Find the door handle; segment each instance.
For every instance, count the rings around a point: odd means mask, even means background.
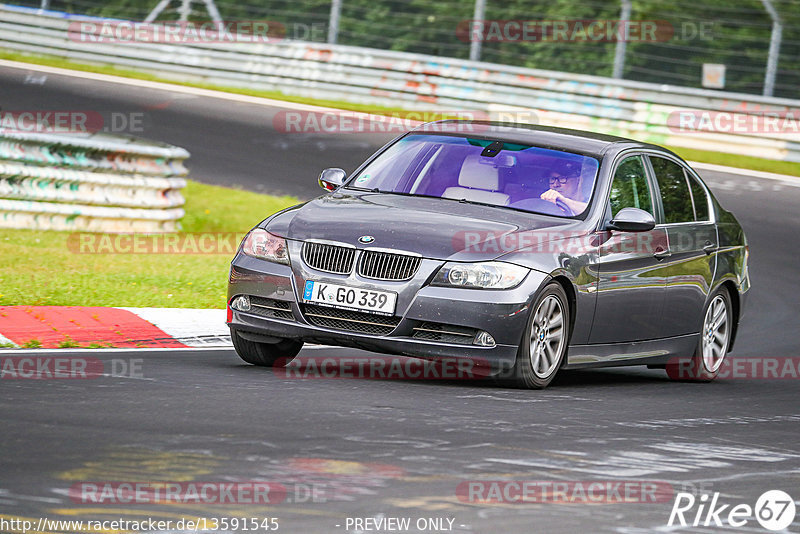
[[[702,249],[706,254],[710,254],[716,250],[717,248],[716,244],[711,242],[712,241],[706,241]]]
[[[661,260],[670,257],[672,254],[670,250],[668,249],[658,248],[653,254],[653,255],[656,259]]]

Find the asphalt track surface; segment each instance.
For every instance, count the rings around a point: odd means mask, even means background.
[[[138,372],[85,380],[1,380],[0,518],[108,519],[244,517],[277,518],[283,533],[388,532],[392,530],[356,528],[352,518],[411,518],[410,532],[536,533],[541,532],[767,532],[752,516],[744,527],[667,526],[676,492],[718,496],[719,504],[754,504],[765,490],[780,489],[800,499],[800,420],[798,379],[766,380],[725,379],[706,384],[669,381],[663,371],[632,368],[563,372],[546,391],[506,390],[482,380],[302,380],[246,365],[230,350],[67,353],[102,360],[105,370],[136,364]],[[275,108],[50,75],[43,79],[17,69],[0,69],[0,104],[3,110],[93,110],[105,113],[145,112],[145,129],[137,134],[183,146],[191,152],[191,175],[195,180],[305,198],[317,195],[316,176],[323,167],[338,166],[350,170],[392,135],[283,134],[274,128]],[[700,171],[719,199],[740,218],[750,240],[752,292],[732,358],[800,357],[797,246],[800,233],[800,181],[779,181]],[[285,500],[268,504],[118,503],[91,504],[70,498],[69,487],[85,481],[238,481],[278,482],[289,491]],[[653,502],[479,503],[458,495],[459,484],[477,480],[572,482],[605,480],[665,483],[672,493]],[[306,356],[367,356],[351,349],[305,348]],[[449,529],[417,529],[417,519],[440,518]],[[684,517],[691,524],[698,509],[696,504]],[[800,533],[800,517],[786,531]],[[317,498],[306,499],[310,487],[317,488]]]

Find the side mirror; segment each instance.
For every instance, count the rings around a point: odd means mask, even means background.
[[[652,230],[655,226],[655,220],[651,214],[639,208],[624,208],[618,212],[616,216],[606,226],[606,230],[616,230],[630,232],[640,232]]]
[[[319,176],[318,182],[321,187],[327,191],[332,191],[342,185],[346,177],[346,173],[343,169],[337,168],[329,168],[322,171]]]

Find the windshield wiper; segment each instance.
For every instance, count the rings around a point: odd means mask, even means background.
[[[411,193],[404,192],[398,191],[385,190],[381,190],[378,188],[367,188],[349,187],[346,189],[368,192],[382,194],[387,194],[407,196],[429,196],[427,195],[418,195]]]
[[[446,200],[453,200],[457,201],[461,203],[467,203],[477,205],[486,206],[504,209],[508,209],[520,212],[529,214],[550,216],[560,218],[569,218],[574,219],[578,217],[576,216],[558,215],[540,212],[531,211],[511,206],[494,204],[487,203],[476,201],[472,201],[465,199],[448,199],[444,197],[440,197]]]
[[[398,191],[376,191],[379,193],[396,195],[407,196],[425,197],[428,195],[418,195],[414,193]]]
[[[352,189],[362,191],[382,194],[386,194],[424,198],[433,198],[472,204],[477,205],[500,208],[504,208],[508,207],[495,204],[481,202],[464,199],[442,197],[433,195],[424,195],[400,191],[380,190],[378,187],[369,189],[365,188],[358,188],[354,187],[347,189]]]
[[[466,203],[476,205],[492,207],[502,208],[506,208],[509,206],[503,206],[495,204],[488,203],[470,200],[463,198],[456,198],[438,197],[447,200],[456,201],[460,203]]]

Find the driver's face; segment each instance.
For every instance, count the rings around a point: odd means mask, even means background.
[[[577,177],[566,177],[562,176],[557,173],[552,173],[549,178],[549,184],[550,188],[562,194],[563,195],[574,199],[577,192],[578,181]]]

